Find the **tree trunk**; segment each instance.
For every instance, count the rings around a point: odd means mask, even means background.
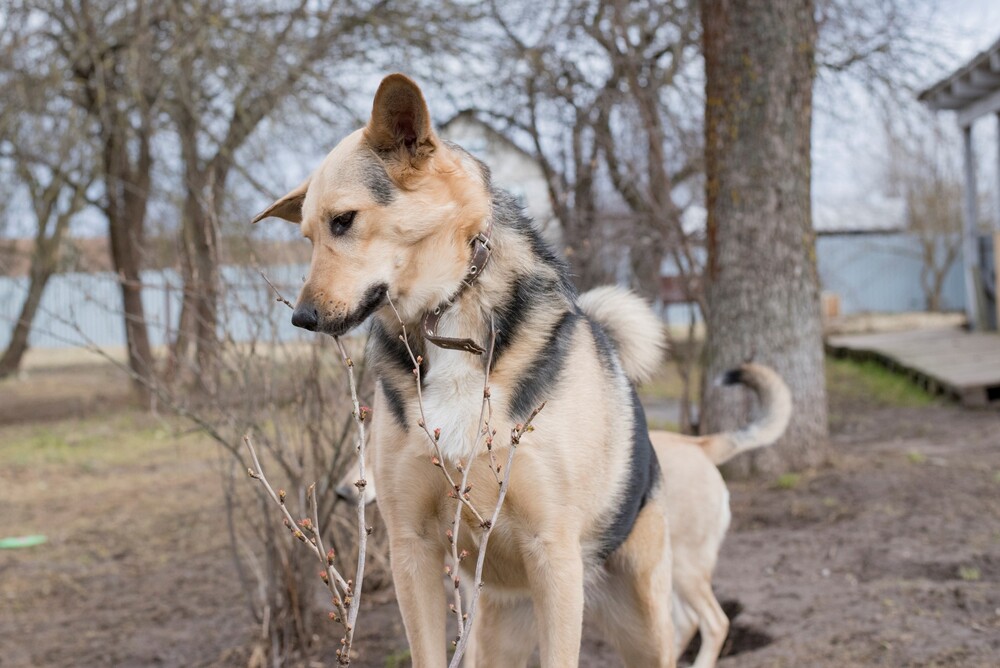
[[[752,358],[775,368],[791,387],[794,404],[793,418],[785,437],[776,445],[735,461],[736,473],[759,472],[773,474],[820,464],[826,457],[828,427],[818,283],[810,204],[810,139],[816,29],[813,0],[706,0],[702,5],[706,84],[705,140],[708,265],[706,279],[708,313],[702,421],[703,434],[731,428],[748,420],[746,393],[715,387],[712,381],[724,371]]]
[[[31,188],[37,229],[29,274],[28,293],[12,330],[9,344],[0,359],[0,378],[4,378],[17,372],[29,345],[30,332],[48,281],[57,270],[61,245],[71,218],[83,207],[83,188],[75,188],[68,209],[59,211],[59,198],[63,187],[58,181],[54,181],[45,189]]]
[[[103,175],[106,193],[105,214],[108,220],[109,238],[112,261],[117,274],[122,295],[124,325],[129,366],[133,374],[132,386],[143,403],[148,403],[154,370],[152,353],[142,299],[141,265],[144,237],[144,226],[149,190],[152,162],[148,133],[138,136],[139,154],[134,165],[130,162],[124,134],[128,126],[123,116],[113,115],[118,122],[112,121],[104,125]]]
[[[29,283],[28,293],[12,331],[10,341],[0,360],[0,379],[14,374],[19,370],[23,357],[28,348],[29,337],[32,325],[43,295],[48,279],[53,275],[53,270],[43,269],[36,271],[33,266]]]
[[[197,123],[187,107],[181,107],[177,114],[177,125],[184,168],[185,199],[182,222],[182,244],[184,277],[182,315],[174,352],[176,363],[180,365],[182,380],[187,381],[188,348],[193,344],[196,358],[196,387],[211,394],[216,389],[218,370],[218,306],[220,286],[218,228],[216,222],[219,199],[223,197],[228,170],[224,162],[204,164],[198,154]]]

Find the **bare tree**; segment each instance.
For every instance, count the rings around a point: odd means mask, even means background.
[[[112,261],[119,280],[123,304],[124,325],[129,364],[137,379],[134,385],[138,393],[145,394],[144,382],[153,376],[153,361],[142,300],[142,254],[145,238],[145,220],[151,188],[153,161],[153,139],[162,80],[157,68],[163,51],[159,25],[163,18],[163,5],[142,0],[119,2],[108,0],[28,0],[9,7],[5,19],[22,27],[24,39],[32,47],[21,50],[15,64],[27,70],[63,73],[45,93],[85,114],[99,159],[100,207],[107,220]]]
[[[920,280],[927,310],[934,312],[942,310],[942,300],[945,280],[961,253],[961,223],[962,185],[954,155],[949,153],[949,147],[958,146],[958,141],[950,141],[945,128],[922,113],[923,124],[908,124],[896,127],[888,124],[886,132],[890,147],[888,164],[887,187],[895,194],[906,199],[906,228],[919,245],[915,256],[921,263]]]
[[[30,262],[27,291],[19,313],[13,325],[8,345],[0,357],[0,379],[15,373],[19,370],[24,354],[28,351],[30,331],[49,280],[58,270],[61,248],[70,222],[86,205],[85,193],[89,184],[86,176],[81,176],[79,181],[42,168],[33,167],[26,162],[20,162],[16,170],[20,181],[28,191],[36,227]]]
[[[708,380],[752,357],[777,368],[791,388],[795,404],[794,416],[784,438],[773,448],[744,460],[751,469],[772,473],[814,465],[824,460],[827,446],[827,412],[818,283],[810,205],[810,141],[816,26],[813,0],[770,2],[762,0],[706,0],[702,5],[706,75],[705,135],[708,268],[706,272],[708,314],[704,377]],[[742,399],[706,383],[703,394],[702,428],[708,432],[724,430],[742,418],[745,408]]]
[[[670,246],[682,246],[677,187],[697,172],[700,159],[698,110],[695,103],[686,109],[682,101],[689,91],[697,101],[696,76],[698,49],[698,14],[684,2],[651,3],[577,1],[552,5],[540,15],[534,4],[492,5],[492,19],[501,31],[500,52],[518,64],[503,85],[503,97],[483,110],[504,123],[506,132],[526,138],[543,169],[557,218],[562,222],[567,254],[582,288],[605,282],[626,270],[632,286],[648,296],[658,297],[660,261]],[[621,250],[630,255],[627,267],[621,266]]]
[[[179,140],[183,201],[181,216],[181,262],[184,285],[181,318],[170,361],[176,367],[199,370],[194,376],[211,391],[217,369],[220,237],[231,172],[237,168],[237,154],[262,122],[294,102],[300,105],[319,88],[313,79],[326,71],[324,64],[334,61],[343,73],[347,63],[369,53],[375,43],[363,33],[373,25],[401,22],[402,5],[394,0],[310,3],[294,0],[277,7],[273,3],[237,2],[230,0],[189,0],[171,4],[168,16],[171,43],[166,107]],[[323,94],[326,102],[342,108],[347,95],[342,77],[325,79]],[[196,352],[193,366],[188,358],[192,346]]]
[[[86,195],[93,177],[93,159],[86,140],[82,119],[76,110],[62,108],[44,93],[52,82],[52,71],[26,71],[16,67],[16,51],[24,46],[16,32],[12,31],[4,35],[2,66],[5,88],[5,105],[0,117],[0,156],[9,164],[13,183],[25,192],[35,230],[28,273],[28,289],[12,328],[9,343],[0,358],[0,378],[17,372],[29,344],[29,336],[48,281],[58,269],[63,242],[71,220],[87,205]]]
[[[694,314],[703,313],[701,230],[684,230],[681,214],[696,200],[702,162],[699,20],[696,6],[686,2],[600,2],[577,0],[539,8],[532,4],[492,4],[492,17],[502,36],[498,50],[516,63],[502,84],[503,98],[482,105],[510,137],[528,144],[543,169],[555,213],[563,228],[566,255],[580,288],[621,280],[655,301],[661,297],[661,261],[669,257],[680,274],[678,282]],[[683,382],[681,429],[691,430],[695,389],[691,381],[699,358],[691,329],[672,344],[673,357]]]

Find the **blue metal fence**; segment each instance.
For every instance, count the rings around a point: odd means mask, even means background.
[[[905,233],[821,236],[817,242],[817,258],[822,289],[840,295],[842,313],[920,311],[926,306],[920,283],[921,262],[919,240]],[[72,347],[91,342],[104,346],[124,345],[120,292],[115,275],[70,273],[51,277],[29,341],[33,347]],[[273,291],[255,269],[244,267],[223,267],[222,278],[227,287],[223,312],[225,333],[235,341],[258,340],[293,340],[306,335],[292,326],[285,306],[275,303]],[[143,272],[145,310],[153,346],[167,343],[175,332],[180,313],[182,280],[173,270]],[[27,288],[27,278],[0,278],[0,350],[6,346],[13,320],[17,317]],[[300,265],[268,267],[267,276],[290,299],[294,300],[308,267]],[[947,310],[961,310],[965,307],[960,258],[946,275],[941,304]],[[687,305],[672,305],[663,316],[673,324],[683,324],[690,317]]]
[[[69,273],[53,276],[49,281],[30,335],[30,346],[42,348],[80,346],[90,343],[105,346],[125,346],[121,294],[116,275],[109,273]],[[236,341],[259,340],[294,340],[306,334],[290,324],[290,316],[285,306],[277,303],[272,289],[255,269],[235,266],[222,268],[222,281],[226,286],[224,303],[220,306],[224,334]],[[173,270],[143,271],[143,301],[151,342],[155,346],[167,343],[176,331],[181,309],[181,277]],[[0,350],[6,347],[14,320],[18,317],[27,288],[27,278],[0,278]],[[268,267],[265,273],[287,298],[294,300],[307,268],[300,265]]]

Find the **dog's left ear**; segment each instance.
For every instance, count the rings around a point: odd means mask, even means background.
[[[308,179],[284,196],[280,198],[260,213],[255,216],[251,222],[254,224],[268,217],[278,217],[297,224],[302,222],[302,206],[309,184]]]
[[[403,74],[396,73],[385,77],[379,87],[374,99],[371,117],[365,131],[365,137],[368,143],[382,157],[402,159],[416,166],[433,153],[435,146],[435,139],[431,123],[429,111],[421,91],[417,84]]]

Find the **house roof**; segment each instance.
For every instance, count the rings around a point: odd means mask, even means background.
[[[989,47],[978,54],[957,70],[920,93],[918,99],[933,110],[953,110],[958,112],[959,125],[966,126],[981,115],[1000,111],[1000,38]]]

